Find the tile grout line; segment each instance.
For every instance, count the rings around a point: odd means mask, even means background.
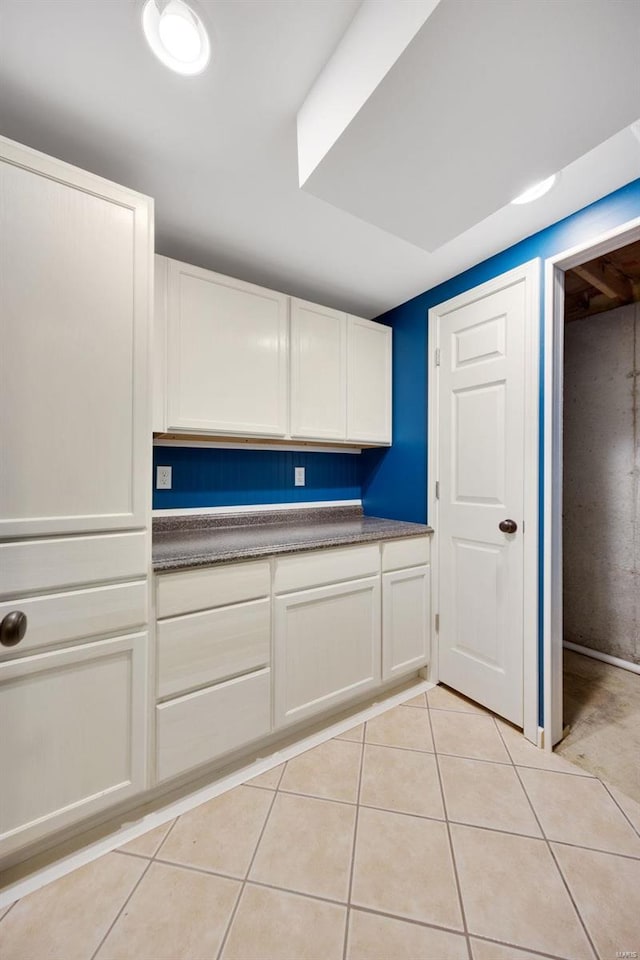
[[[352,908],[358,911],[399,921],[423,928],[433,929],[464,937],[464,933],[458,928],[449,927],[403,915],[381,910],[359,904]],[[254,879],[246,879],[246,885],[282,892],[305,899],[313,900],[344,908],[349,905],[344,901],[334,899],[318,894],[306,892]],[[221,871],[215,871],[200,867],[192,866],[158,858],[155,862],[159,864],[186,870],[207,876],[212,876],[237,882],[242,882],[241,878]],[[550,960],[568,960],[560,955],[549,954],[527,947],[479,934],[470,933],[470,937],[522,950],[528,950]]]
[[[516,764],[508,753],[508,760],[495,760],[486,758],[482,758],[460,754],[455,754],[440,750],[437,755],[461,759],[494,764],[504,766],[517,766],[527,769],[542,770],[542,771],[565,776],[579,777],[582,779],[600,779],[594,775],[582,772],[576,773],[569,770],[550,770],[544,767],[534,766],[524,763]],[[434,754],[435,750],[429,750],[373,741],[367,741],[368,745],[401,750],[409,752],[425,754]],[[472,716],[472,714],[458,714],[465,716]],[[440,714],[448,711],[435,711]],[[495,719],[491,715],[488,719]],[[415,709],[424,709],[422,708],[412,708]]]
[[[259,835],[252,855],[243,879],[233,908],[230,915],[216,956],[216,960],[220,960],[224,950],[234,921],[237,914],[242,896],[246,888],[248,878],[257,854],[257,852],[265,831],[278,795],[280,785],[289,761],[286,761],[283,765],[269,808]]]
[[[134,886],[120,908],[97,947],[91,956],[91,960],[95,960],[96,957],[104,944],[136,891],[149,870],[162,846],[174,828],[179,818],[176,817],[153,855],[148,862]]]
[[[473,938],[487,943],[510,947],[516,950],[530,953],[545,960],[570,960],[565,956],[544,952],[531,947],[523,947],[515,943],[504,941],[478,934],[472,934]]]
[[[345,929],[343,947],[343,960],[346,960],[347,955],[351,909],[351,902],[355,864],[357,838],[360,809],[360,802],[366,743],[367,721],[363,726],[363,735],[360,747],[360,759],[358,781],[356,797],[356,811],[351,856],[349,878],[347,896],[347,904],[345,920]]]
[[[464,905],[460,881],[452,838],[443,783],[440,768],[435,735],[432,723],[431,710],[427,701],[427,714],[430,732],[434,748],[434,754],[441,798],[445,820],[450,853],[453,870],[466,943],[467,951],[469,958],[473,957],[468,927]]]
[[[517,768],[511,757],[515,772],[526,797],[532,812],[541,831],[543,840],[551,857],[568,895],[580,923],[593,952],[594,957],[599,960],[600,954],[596,949],[586,924],[579,909],[566,879],[562,871],[546,833],[524,783]],[[505,746],[510,757],[511,755],[497,723],[494,718],[495,727]]]
[[[637,828],[625,811],[614,795],[606,782],[601,779],[600,781],[611,798],[636,834],[640,837],[640,829]]]
[[[277,791],[284,795],[319,800],[351,807],[360,806],[368,809],[437,822],[444,822],[445,818],[432,816],[398,808],[391,808],[363,802],[359,799],[355,801],[346,800],[331,796],[309,793],[288,789],[281,786],[271,787],[246,783],[241,786],[272,793]],[[532,839],[544,839],[544,836],[500,827],[494,827],[472,821],[455,818],[447,815],[446,819],[454,825],[467,826],[484,831]],[[632,860],[640,860],[640,852],[636,854],[623,853],[619,851],[551,838],[552,842],[573,848],[597,852]],[[471,762],[511,768],[518,765],[513,762],[511,758],[505,762],[466,757],[448,754],[437,754],[452,759],[462,759]],[[435,757],[434,753],[395,746],[387,744],[369,743],[361,741],[348,741],[352,743],[376,748],[381,747]],[[564,776],[564,771],[547,770],[546,768],[526,767],[526,769],[554,775],[558,773]],[[144,855],[116,849],[115,852],[125,855],[149,859]],[[279,785],[284,777],[284,769],[279,776]],[[360,779],[358,785],[358,797],[360,797]],[[189,866],[181,863],[176,861],[179,866]],[[588,780],[597,778],[579,777]],[[163,860],[169,864],[175,861]]]

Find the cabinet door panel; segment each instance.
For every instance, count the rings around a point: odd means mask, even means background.
[[[291,300],[291,435],[298,438],[344,440],[346,435],[346,314],[299,300]]]
[[[347,439],[353,442],[391,444],[391,351],[392,335],[391,328],[381,324],[350,316],[348,320],[347,429]]]
[[[428,662],[430,649],[430,567],[426,565],[383,574],[382,580],[383,630],[383,679],[388,680],[419,668]]]
[[[294,722],[355,697],[380,683],[380,581],[378,576],[364,579],[301,592],[276,599],[274,659],[275,675],[275,724],[281,726]]]
[[[288,366],[288,302],[284,295],[175,261],[168,261],[168,346],[167,361],[168,383],[168,429],[216,433],[284,436],[287,432]]]
[[[150,269],[151,265],[150,200],[21,147],[0,140],[0,303],[0,448],[0,538],[143,527],[147,517],[151,443],[147,399]]]
[[[0,809],[0,852],[4,854],[135,794],[145,787],[145,743],[147,671],[147,634],[134,634],[0,664],[0,727],[4,731],[0,741],[0,768],[5,772]]]

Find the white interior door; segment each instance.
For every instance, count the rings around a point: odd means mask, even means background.
[[[523,726],[525,604],[535,592],[525,581],[525,518],[528,514],[531,478],[525,479],[532,429],[537,440],[537,423],[527,423],[531,400],[531,316],[538,285],[532,281],[536,270],[529,266],[443,305],[431,313],[439,355],[437,371],[437,473],[439,484],[437,523],[439,549],[439,679],[519,726]],[[538,682],[534,676],[526,678],[531,685]]]

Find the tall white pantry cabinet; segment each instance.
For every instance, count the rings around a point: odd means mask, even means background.
[[[0,138],[0,709],[2,792],[0,807],[0,858],[146,789],[148,724],[151,426],[148,382],[153,239],[153,205],[150,199],[16,144]]]

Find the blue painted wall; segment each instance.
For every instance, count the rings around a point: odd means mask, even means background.
[[[640,216],[640,178],[587,207],[386,313],[377,319],[393,327],[393,446],[387,450],[372,450],[363,453],[363,498],[365,513],[425,523],[427,515],[427,315],[430,308],[534,258],[546,258],[584,242],[624,222]]]
[[[153,450],[154,470],[153,508],[158,509],[278,503],[352,499],[361,498],[362,456],[353,454],[308,452],[296,453],[286,451],[174,447],[161,446]],[[172,490],[155,490],[156,465],[168,465],[173,467]],[[295,488],[294,483],[294,466],[306,467],[306,486]]]
[[[393,327],[393,372],[394,376],[393,445],[389,450],[371,450],[363,453],[363,505],[366,514],[420,522],[427,522],[427,386],[427,316],[430,308],[535,258],[544,259],[583,243],[616,226],[640,216],[640,178],[615,192],[390,311],[377,319]],[[542,442],[544,425],[545,403],[541,383],[540,406],[541,442],[540,473],[539,578],[538,595],[540,612],[543,604],[543,485],[544,468]],[[539,616],[538,654],[539,658],[539,726],[544,722],[543,698],[544,670],[542,622]],[[541,369],[543,369],[545,344],[541,340]]]

